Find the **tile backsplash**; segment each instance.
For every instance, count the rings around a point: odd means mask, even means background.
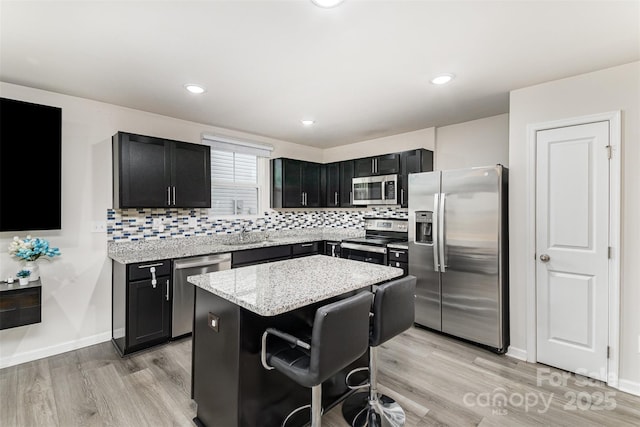
[[[119,210],[109,209],[107,213],[107,227],[108,241],[135,241],[200,236],[208,236],[218,234],[230,234],[239,232],[244,228],[248,231],[268,231],[329,228],[363,229],[364,223],[364,216],[407,218],[407,210],[395,207],[382,207],[356,210],[266,211],[263,216],[249,219],[223,219],[210,216],[209,209],[123,209]]]

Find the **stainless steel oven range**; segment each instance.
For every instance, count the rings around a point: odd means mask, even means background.
[[[360,238],[355,238],[343,239],[341,243],[341,257],[356,260],[378,264],[387,265],[388,259],[388,253],[387,244],[401,242],[406,242],[408,238],[408,224],[407,219],[385,218],[365,217],[365,236]]]

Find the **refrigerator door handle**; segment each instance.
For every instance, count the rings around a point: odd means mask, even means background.
[[[439,205],[439,209],[438,238],[438,246],[440,266],[440,272],[446,272],[445,251],[445,204],[446,196],[445,192],[440,194],[441,197]],[[434,250],[435,253],[435,247]]]
[[[432,221],[433,251],[434,271],[438,272],[440,271],[439,260],[439,252],[438,248],[439,244],[438,242],[439,218],[439,206],[440,194],[435,192],[434,197],[434,209]]]

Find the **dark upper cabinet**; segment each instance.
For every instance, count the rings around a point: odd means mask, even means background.
[[[402,207],[408,207],[408,175],[411,173],[426,172],[433,171],[433,151],[422,149],[417,149],[400,153],[400,171],[398,187],[399,187],[399,201]]]
[[[211,206],[210,150],[208,146],[122,132],[113,135],[113,208],[123,208],[194,207],[205,208]]]
[[[329,207],[337,207],[341,206],[341,198],[342,190],[340,169],[341,169],[339,162],[330,163],[323,166],[323,178],[322,188],[324,188],[324,206]]]
[[[355,177],[359,177],[381,175],[398,174],[400,171],[400,153],[392,153],[390,154],[358,159],[354,160]]]
[[[317,207],[322,206],[321,189],[321,164],[284,158],[276,158],[271,161],[272,182],[271,203],[271,208]]]
[[[321,197],[321,178],[320,174],[322,165],[317,163],[309,162],[301,162],[302,187],[304,194],[304,207],[319,207],[323,206],[323,201]]]
[[[205,145],[187,143],[174,141],[172,144],[173,149],[171,173],[174,193],[173,198],[174,206],[179,207],[198,207],[202,208],[211,207],[211,174],[210,147]]]
[[[398,174],[400,171],[400,153],[393,153],[391,154],[383,155],[375,157],[376,175],[381,175]]]
[[[353,206],[352,180],[354,177],[354,160],[348,160],[340,162],[340,207],[349,207]]]
[[[408,177],[410,173],[433,171],[433,152],[425,149],[417,149],[398,153],[394,153],[373,157],[323,164],[283,158],[279,158],[271,160],[272,179],[271,208],[309,207],[353,207],[352,181],[353,177],[398,174],[399,202],[402,207],[408,207]]]

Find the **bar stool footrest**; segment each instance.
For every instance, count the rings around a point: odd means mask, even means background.
[[[373,402],[369,402],[369,393],[365,392],[351,394],[343,403],[342,410],[344,419],[353,427],[401,427],[405,425],[406,416],[403,410],[397,402],[388,396],[382,394],[378,394],[377,400]]]

